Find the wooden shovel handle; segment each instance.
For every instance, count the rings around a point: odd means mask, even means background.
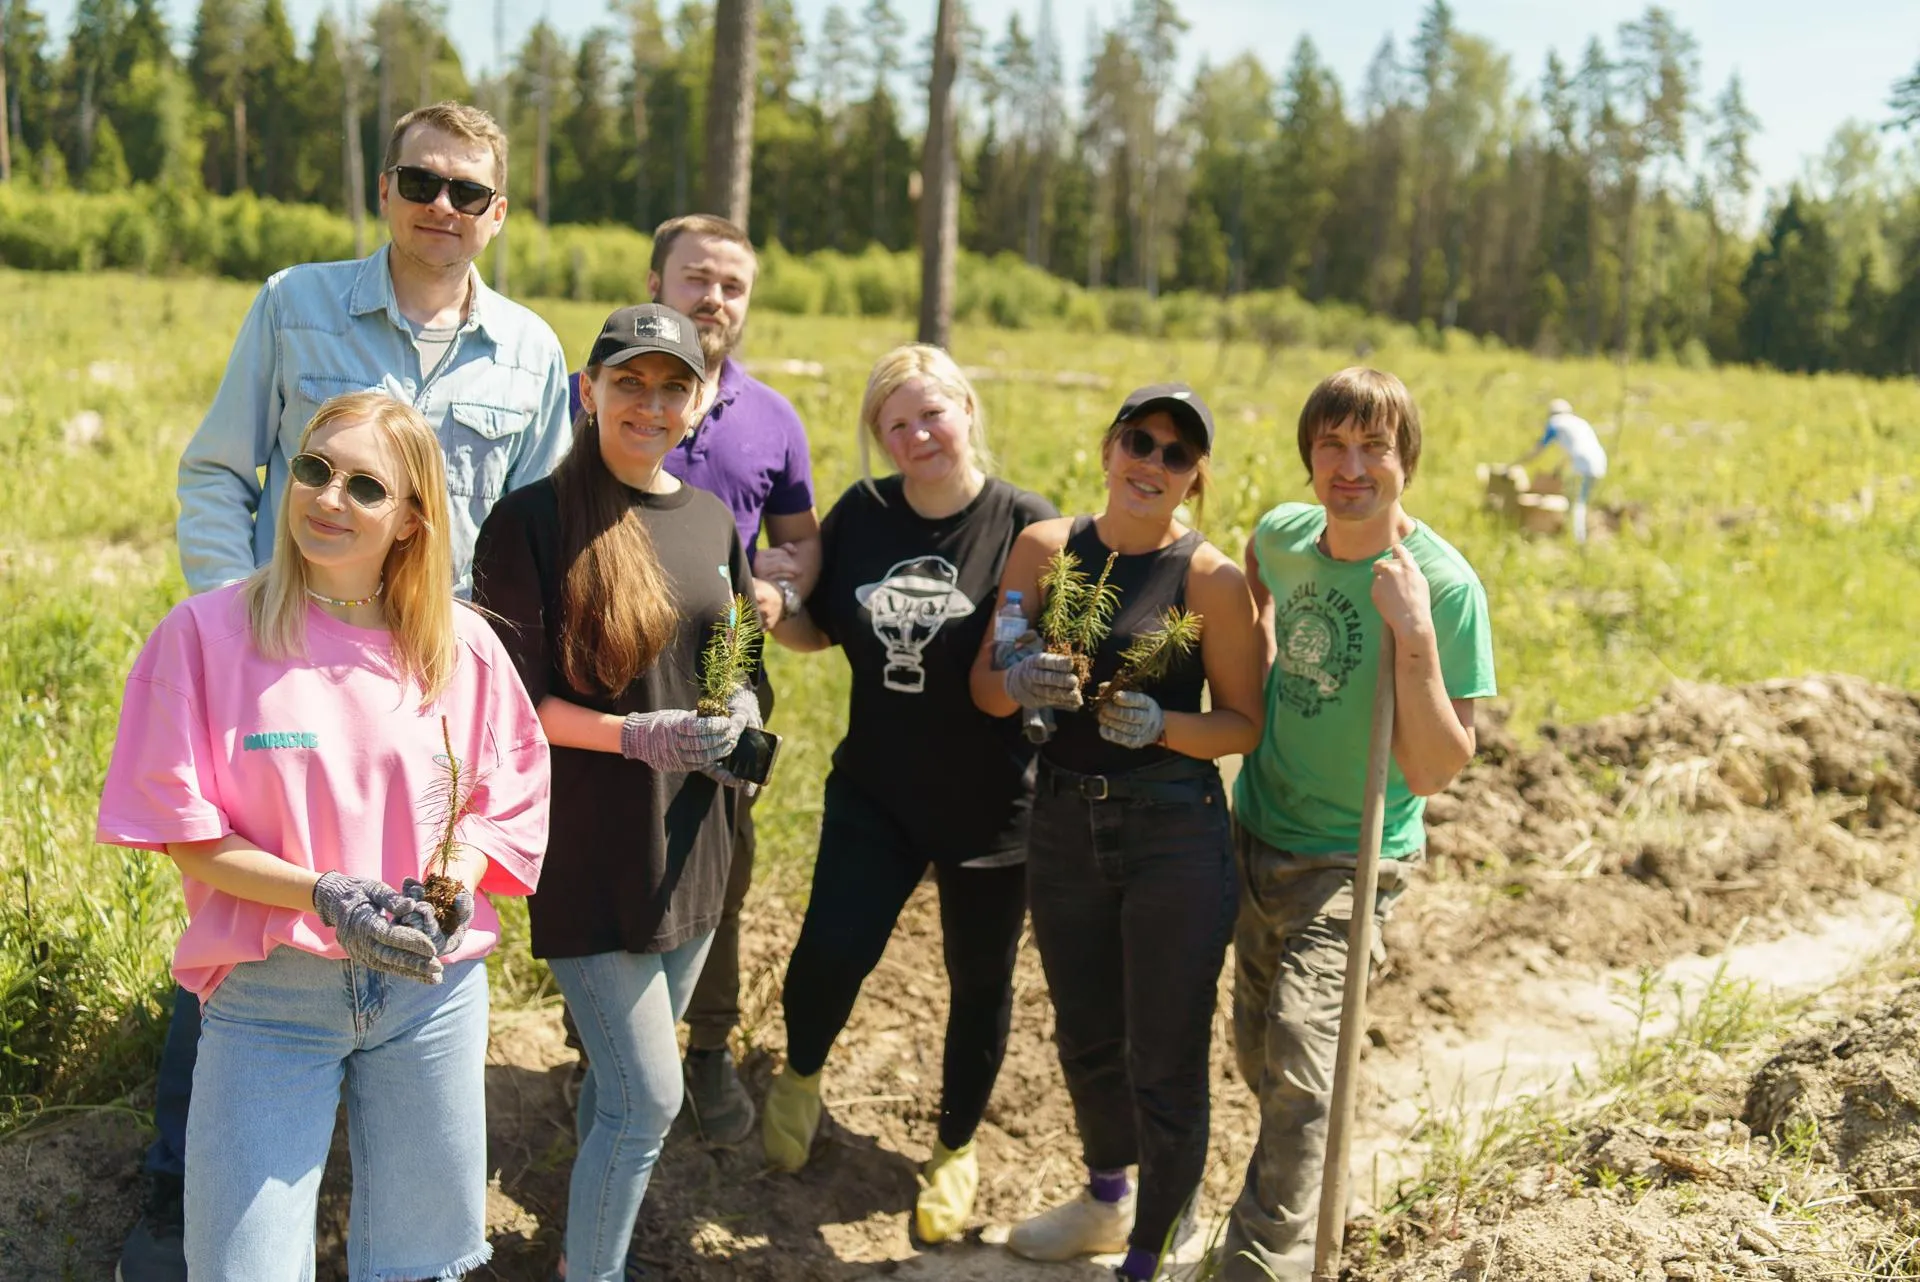
[[[1314,1282],[1337,1282],[1343,1245],[1349,1178],[1352,1120],[1361,1046],[1365,1039],[1366,1002],[1374,927],[1374,912],[1384,821],[1385,792],[1390,765],[1395,708],[1395,650],[1392,630],[1383,624],[1382,628],[1347,948],[1343,1006],[1339,1030],[1315,1248]]]

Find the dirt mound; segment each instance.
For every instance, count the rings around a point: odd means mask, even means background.
[[[1547,1132],[1486,1199],[1466,1206],[1430,1195],[1374,1241],[1350,1238],[1347,1278],[1395,1282],[1648,1280],[1741,1277],[1799,1280],[1913,1276],[1903,1263],[1914,1251],[1920,1184],[1920,984],[1909,983],[1895,995],[1834,1019],[1824,1031],[1790,1040],[1749,1076],[1726,1068],[1691,1083],[1682,1118],[1658,1123],[1614,1122],[1572,1137]]]
[[[1746,1100],[1746,1120],[1755,1130],[1842,1172],[1859,1195],[1882,1209],[1920,1207],[1920,1015],[1920,985],[1910,985],[1885,1004],[1841,1021],[1834,1027],[1789,1043],[1755,1075]]]
[[[1500,972],[1502,957],[1538,974],[1569,967],[1630,966],[1646,959],[1718,950],[1737,932],[1778,932],[1866,886],[1887,884],[1920,863],[1920,699],[1846,675],[1726,687],[1680,681],[1643,709],[1576,726],[1544,725],[1537,745],[1523,746],[1495,709],[1480,728],[1480,753],[1450,790],[1428,803],[1429,861],[1433,882],[1389,922],[1387,936],[1396,971],[1379,989],[1383,1018],[1424,1006],[1450,1017],[1486,1003],[1472,976]]]

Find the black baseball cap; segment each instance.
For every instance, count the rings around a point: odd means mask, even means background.
[[[1210,452],[1214,437],[1214,425],[1211,413],[1203,400],[1190,386],[1182,383],[1159,383],[1139,388],[1129,395],[1115,417],[1115,422],[1130,422],[1156,410],[1167,411],[1180,426],[1199,438],[1206,450]]]
[[[681,359],[698,378],[705,379],[705,360],[694,323],[683,314],[663,304],[647,303],[619,308],[608,317],[592,347],[588,364],[598,366],[623,364],[639,355],[651,352],[665,353]]]

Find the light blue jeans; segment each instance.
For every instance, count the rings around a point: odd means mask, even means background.
[[[682,1106],[683,1082],[676,1028],[690,1001],[712,939],[709,932],[665,954],[614,952],[548,961],[569,1006],[591,1066],[578,1100],[577,1123],[580,1142],[571,1177],[565,1238],[568,1282],[620,1282],[638,1211],[668,1131]]]
[[[185,1253],[193,1282],[312,1282],[317,1195],[345,1082],[353,1183],[347,1253],[350,1282],[404,1282],[458,1278],[491,1258],[485,1231],[486,1151],[484,1077],[489,990],[483,961],[449,964],[438,987],[280,946],[264,960],[237,966],[205,1004],[187,1131]]]

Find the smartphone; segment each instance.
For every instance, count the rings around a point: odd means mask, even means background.
[[[781,743],[780,736],[764,729],[748,728],[741,735],[734,749],[719,764],[734,777],[743,782],[764,786],[770,777]]]

